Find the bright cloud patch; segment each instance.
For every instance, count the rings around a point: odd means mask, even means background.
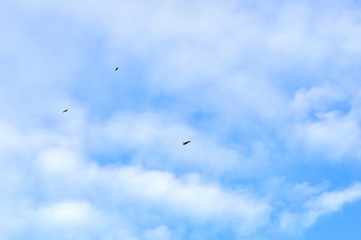
[[[85,202],[77,202],[66,201],[58,203],[48,206],[44,206],[37,210],[36,214],[38,218],[42,225],[48,225],[56,227],[67,227],[90,226],[94,224],[91,222],[97,222],[100,216],[96,216],[98,215],[89,203]]]

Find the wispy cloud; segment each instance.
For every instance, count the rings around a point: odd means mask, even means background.
[[[311,198],[303,204],[302,210],[300,213],[296,213],[285,211],[280,216],[280,226],[281,230],[292,231],[300,231],[304,228],[310,227],[321,217],[332,213],[340,210],[345,204],[353,202],[359,200],[361,197],[361,183],[356,183],[345,189],[336,191],[325,192],[317,196]]]

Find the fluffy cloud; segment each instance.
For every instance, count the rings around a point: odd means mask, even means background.
[[[91,164],[84,163],[80,165],[75,164],[76,158],[67,155],[67,153],[61,150],[53,150],[49,153],[45,154],[46,161],[42,153],[39,164],[41,170],[45,175],[50,183],[44,185],[49,188],[54,188],[56,185],[56,191],[49,189],[50,193],[56,196],[60,196],[64,194],[69,194],[75,196],[79,195],[78,189],[82,189],[85,195],[94,192],[88,187],[95,186],[101,192],[109,196],[107,198],[113,199],[111,204],[115,207],[117,201],[127,201],[131,198],[134,205],[137,201],[140,205],[153,205],[159,210],[165,208],[167,212],[182,216],[196,222],[220,221],[221,219],[236,223],[236,228],[240,228],[245,231],[262,226],[267,220],[270,210],[268,203],[256,198],[250,194],[239,194],[235,192],[225,190],[216,184],[206,183],[199,180],[199,177],[185,176],[181,178],[177,178],[170,173],[159,171],[148,171],[138,167],[121,167],[110,169]],[[58,158],[63,156],[64,164],[59,165]],[[91,197],[101,201],[99,197],[91,195]],[[57,182],[61,179],[64,179],[63,183]],[[65,185],[70,185],[67,190]],[[53,163],[49,168],[49,162]]]
[[[297,91],[291,104],[291,108],[303,118],[307,117],[312,114],[316,113],[321,113],[329,110],[340,102],[345,102],[347,99],[345,91],[338,86],[331,86],[327,85],[322,87],[314,87],[308,90],[302,89]]]
[[[39,220],[41,225],[51,226],[58,227],[70,227],[85,226],[94,227],[94,222],[101,222],[100,214],[96,213],[96,212],[89,203],[85,202],[64,201],[59,203],[53,204],[49,206],[43,206],[37,210],[36,215]]]
[[[346,155],[359,157],[359,152],[358,147],[361,141],[361,134],[358,122],[351,118],[341,116],[336,112],[331,112],[326,114],[320,114],[320,119],[319,121],[303,123],[303,124],[296,125],[294,131],[297,138],[304,142],[306,147],[312,151],[325,153],[328,158],[338,160]]]
[[[9,154],[5,155],[2,164],[6,179],[1,185],[3,193],[2,205],[4,212],[2,220],[11,219],[6,225],[8,230],[2,232],[4,237],[13,235],[17,231],[21,234],[32,225],[32,218],[38,232],[33,236],[44,236],[52,231],[58,231],[63,228],[69,236],[82,235],[90,228],[100,233],[106,230],[117,236],[112,224],[108,225],[109,221],[117,221],[123,217],[132,221],[138,222],[127,209],[135,207],[146,214],[156,210],[160,219],[178,217],[196,224],[213,224],[225,227],[225,224],[241,234],[250,233],[265,225],[269,220],[271,209],[268,202],[241,188],[237,191],[224,188],[219,182],[213,182],[203,179],[202,175],[196,174],[175,175],[170,172],[146,169],[139,166],[119,164],[110,164],[100,165],[85,156],[82,151],[88,149],[81,146],[85,143],[75,145],[63,142],[62,136],[72,125],[66,125],[65,130],[55,133],[42,132],[34,135],[27,136],[19,131],[12,129],[17,133],[18,139],[11,147],[7,147],[6,153],[22,153],[27,151],[28,145],[32,146],[32,153],[23,158],[17,159],[10,163]],[[162,142],[153,129],[148,137],[147,133],[140,139],[135,136],[133,143],[130,138],[130,145],[139,144],[144,151],[148,151],[155,137],[157,141]],[[118,132],[113,130],[119,128],[113,126],[105,135],[104,140],[109,141],[110,136],[117,136]],[[132,130],[132,124],[137,118],[128,118],[122,123],[129,127],[122,130]],[[14,203],[24,207],[13,210],[9,201],[15,196],[18,200]],[[163,234],[166,238],[168,233],[161,230],[144,234],[149,238],[155,234]],[[81,135],[84,131],[77,131],[73,138],[82,140]],[[181,145],[181,140],[175,144],[183,151],[187,149]],[[166,127],[163,136],[170,132],[173,139],[173,132]],[[213,147],[214,154],[222,155],[222,150],[218,153],[217,147]],[[42,204],[37,203],[37,198],[44,199]],[[119,209],[123,209],[124,213],[119,215]],[[195,153],[205,151],[199,148]],[[143,121],[139,126],[145,126]],[[114,139],[120,141],[122,137]],[[50,148],[51,144],[57,146]],[[76,199],[88,199],[85,201]],[[155,124],[154,120],[149,123]],[[150,130],[155,128],[151,125]],[[163,123],[163,127],[168,125]],[[202,138],[198,137],[202,143]]]
[[[289,110],[293,113],[293,123],[290,127],[290,133],[288,140],[292,142],[293,146],[297,145],[305,152],[320,155],[330,160],[343,161],[347,159],[359,159],[360,153],[358,146],[361,141],[361,135],[359,126],[361,119],[358,113],[360,108],[359,87],[351,81],[345,81],[342,83],[332,84],[328,84],[321,86],[313,87],[307,90],[301,89],[296,92],[293,100],[289,106]]]

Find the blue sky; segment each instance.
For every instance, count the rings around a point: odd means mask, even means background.
[[[0,240],[42,239],[167,240],[235,239],[239,240],[308,239],[359,239],[361,235],[359,226],[361,211],[361,85],[361,7],[358,1],[231,1],[144,1],[43,1],[14,1],[0,0],[0,183]],[[187,147],[180,144],[186,140],[193,140]]]

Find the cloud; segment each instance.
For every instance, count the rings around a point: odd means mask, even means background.
[[[52,11],[66,19],[70,19],[77,24],[83,27],[93,26],[94,30],[102,34],[110,49],[116,49],[122,53],[115,57],[109,50],[106,57],[126,63],[125,57],[133,56],[146,61],[146,70],[149,74],[152,86],[163,90],[172,92],[210,82],[209,79],[215,79],[216,83],[223,74],[231,72],[235,69],[269,72],[273,69],[296,68],[301,62],[310,68],[321,65],[328,61],[338,62],[340,58],[332,57],[341,55],[345,58],[359,54],[355,49],[357,45],[354,39],[358,39],[359,29],[357,22],[357,11],[346,4],[341,4],[341,12],[339,4],[323,2],[311,7],[308,3],[296,3],[289,1],[276,1],[266,4],[259,1],[252,4],[245,2],[229,1],[225,2],[213,1],[206,4],[202,2],[186,3],[173,2],[162,3],[139,1],[130,3],[122,1],[108,1],[104,4],[88,3],[86,10],[81,3],[65,2],[53,4],[45,3],[41,1],[38,6]],[[330,27],[330,22],[337,22],[336,26]]]
[[[296,92],[292,101],[289,106],[289,111],[293,113],[292,120],[290,127],[290,134],[288,138],[289,144],[300,149],[307,154],[320,156],[320,155],[332,161],[344,161],[348,159],[358,160],[360,153],[357,147],[361,139],[359,124],[361,118],[358,113],[360,107],[359,100],[359,87],[352,81],[346,80],[341,83],[331,83],[320,86],[315,86],[307,90],[301,89]]]
[[[121,236],[128,240],[134,240],[138,239],[134,235],[130,226],[120,215],[116,215],[98,208],[86,200],[79,200],[45,201],[34,202],[33,199],[18,199],[13,202],[2,202],[0,206],[3,214],[0,217],[0,236],[4,239],[24,239],[25,237],[29,239],[45,239],[51,237],[54,239],[73,239],[75,238],[85,240],[95,237],[101,239],[119,239]]]
[[[306,173],[295,187],[290,182],[295,181],[295,166],[289,163],[296,149],[307,155],[306,165],[317,160],[326,168],[330,159],[344,162],[343,168],[352,168],[355,163],[347,160],[359,158],[360,133],[359,62],[361,51],[359,40],[361,36],[359,5],[350,1],[293,2],[289,1],[195,1],[191,2],[127,1],[108,0],[102,3],[78,1],[53,2],[39,0],[31,1],[1,2],[0,42],[0,189],[2,196],[0,200],[0,239],[48,239],[55,235],[62,239],[88,239],[95,236],[104,239],[173,239],[179,232],[209,234],[236,232],[257,239],[273,228],[273,216],[281,212],[280,229],[287,230],[296,226],[311,227],[321,217],[341,209],[344,204],[358,200],[359,184],[345,190],[324,192],[326,187],[321,184],[312,185]],[[268,186],[268,179],[283,177],[285,182]],[[331,182],[339,180],[331,173],[325,173]],[[304,212],[293,211],[298,205],[303,205]],[[192,143],[184,147],[180,142],[190,139]],[[60,113],[64,108],[70,108],[67,114]],[[41,227],[51,226],[47,233]],[[267,186],[267,192],[257,191]],[[114,74],[114,66],[121,68]]]
[[[333,86],[328,85],[320,87],[313,87],[307,90],[303,89],[298,90],[295,94],[294,98],[291,104],[291,108],[297,113],[300,114],[300,117],[306,118],[315,113],[320,113],[329,111],[333,107],[337,107],[336,103],[342,103],[347,101],[346,92],[338,86]]]
[[[19,130],[12,129],[11,125],[4,128],[12,131],[17,138],[13,145],[7,145],[6,153],[22,153],[32,149],[31,154],[26,155],[26,163],[16,159],[11,165],[7,160],[3,162],[6,172],[13,171],[12,176],[7,182],[3,182],[8,194],[6,199],[10,199],[15,190],[21,193],[18,197],[23,198],[32,198],[39,194],[52,203],[40,208],[41,219],[59,214],[59,225],[63,217],[60,212],[72,212],[66,210],[78,205],[67,202],[51,205],[55,202],[64,199],[78,199],[89,198],[99,204],[102,202],[97,195],[96,191],[108,195],[111,200],[111,208],[115,208],[119,199],[126,202],[131,199],[140,206],[146,206],[150,203],[166,216],[173,215],[179,215],[183,218],[202,224],[208,222],[218,223],[226,221],[241,232],[253,231],[266,223],[271,210],[268,203],[250,193],[227,190],[217,181],[202,180],[202,175],[188,175],[187,171],[177,176],[170,172],[157,170],[151,170],[133,165],[111,164],[100,165],[83,155],[82,151],[88,149],[83,147],[83,139],[87,139],[87,146],[90,140],[81,136],[86,132],[80,129],[72,133],[68,130],[73,129],[73,125],[65,121],[63,129],[57,132],[35,131],[28,135]],[[184,125],[167,120],[157,115],[122,115],[113,119],[109,126],[102,127],[89,135],[97,139],[99,133],[105,134],[101,140],[89,145],[107,149],[111,149],[106,141],[121,143],[125,148],[140,149],[144,152],[152,153],[151,149],[160,145],[160,149],[169,160],[173,151],[178,152],[192,151],[178,158],[177,161],[190,159],[188,164],[193,164],[192,159],[200,161],[198,167],[218,171],[229,170],[236,165],[226,166],[227,158],[222,163],[218,161],[221,156],[226,158],[229,151],[231,156],[230,163],[236,164],[237,155],[209,140],[206,139],[194,130]],[[180,145],[185,132],[195,137],[196,143],[188,148]],[[89,209],[81,203],[79,216],[87,216]],[[209,144],[213,145],[207,158],[200,158]],[[64,141],[65,135],[78,140],[73,143]],[[35,191],[24,191],[24,187],[32,187],[37,186]],[[90,128],[75,117],[75,121],[80,121],[81,128]],[[147,161],[146,155],[140,155],[143,161]],[[162,212],[165,205],[170,213]],[[169,145],[174,148],[169,151]],[[213,160],[215,165],[211,165]]]
[[[62,149],[51,149],[49,150],[44,152],[39,155],[37,159],[37,162],[41,169],[41,170],[50,174],[62,174],[76,171],[76,169],[79,169],[79,157],[75,156],[75,154],[70,151],[69,151]]]
[[[99,125],[91,125],[91,129],[88,139],[89,139],[90,151],[102,151],[102,149],[117,149],[114,151],[125,153],[131,153],[133,157],[132,164],[143,164],[149,167],[161,169],[174,169],[201,172],[206,172],[217,175],[223,174],[244,164],[250,164],[245,157],[233,149],[222,146],[218,139],[216,139],[213,132],[207,133],[201,132],[185,123],[177,115],[169,114],[159,114],[150,112],[141,114],[117,113],[106,123]],[[183,147],[181,143],[186,140],[192,140],[191,144]]]
[[[176,178],[173,174],[161,171],[151,171],[132,166],[112,168],[102,167],[95,164],[86,164],[80,165],[77,169],[76,165],[66,171],[58,171],[57,175],[49,176],[49,173],[54,173],[54,166],[58,168],[57,159],[60,156],[67,156],[56,151],[49,151],[58,154],[48,155],[47,161],[40,161],[40,168],[49,183],[44,185],[45,189],[57,187],[55,192],[50,189],[49,194],[59,197],[63,195],[76,196],[82,196],[80,189],[91,198],[97,201],[101,201],[89,187],[94,186],[101,192],[107,195],[107,199],[111,199],[111,203],[112,208],[116,207],[118,202],[125,204],[129,201],[133,204],[145,207],[145,212],[148,205],[152,206],[161,211],[163,215],[173,214],[178,215],[195,222],[217,222],[226,220],[235,223],[235,228],[239,228],[245,231],[259,227],[266,223],[271,209],[266,201],[257,198],[249,193],[239,193],[226,190],[219,185],[200,181],[198,177],[194,177],[186,175],[180,178]],[[48,161],[55,161],[55,165],[48,167]],[[61,165],[58,169],[62,170],[66,169]],[[60,179],[64,179],[63,183],[59,182]],[[65,186],[72,186],[65,188]]]
[[[41,225],[51,226],[58,227],[76,227],[81,226],[94,227],[95,222],[101,222],[100,216],[92,206],[87,202],[63,201],[65,202],[56,203],[49,206],[43,206],[37,210],[36,215],[39,220]]]
[[[243,234],[255,231],[267,223],[271,210],[268,202],[241,187],[237,191],[225,188],[218,180],[210,181],[198,174],[176,174],[163,170],[152,170],[135,165],[113,164],[101,165],[84,156],[82,144],[75,145],[64,142],[63,135],[65,131],[50,134],[46,131],[41,131],[33,135],[28,136],[17,130],[13,129],[19,140],[11,148],[7,148],[6,153],[25,153],[31,147],[33,152],[24,158],[16,159],[9,165],[8,157],[2,161],[7,180],[2,182],[2,191],[6,194],[2,200],[6,219],[11,219],[12,223],[8,223],[9,230],[2,233],[9,237],[20,228],[26,230],[30,225],[30,215],[37,219],[40,226],[50,226],[49,231],[44,231],[37,227],[41,234],[47,234],[52,229],[57,232],[62,228],[70,231],[83,232],[90,226],[97,226],[98,232],[102,232],[106,227],[114,235],[113,225],[105,227],[99,223],[104,216],[106,224],[112,219],[127,218],[133,223],[139,221],[127,210],[134,207],[147,214],[155,210],[159,219],[180,217],[186,221],[201,225],[209,223],[233,229]],[[135,142],[130,144],[140,144],[144,151],[148,151],[148,145],[152,146],[155,137],[157,141],[162,142],[152,129],[157,129],[157,122],[160,118],[153,116],[157,121],[150,120],[150,136],[144,135],[140,139],[135,136]],[[13,212],[9,204],[15,196],[18,200],[14,203],[25,202],[24,206]],[[139,118],[127,116],[124,130],[132,130],[132,123]],[[163,127],[163,136],[167,136],[167,132],[173,134],[172,125],[166,122],[161,122]],[[77,131],[71,135],[76,139],[89,139],[81,137],[82,131]],[[214,154],[222,155],[222,148],[213,147]],[[111,128],[107,134],[113,132],[117,136],[115,129],[119,129],[117,124],[116,128]],[[186,151],[180,141],[176,143],[182,151]],[[149,120],[140,118],[142,127]],[[95,223],[87,220],[98,218]],[[118,209],[124,209],[124,213],[120,214]],[[42,204],[37,203],[40,199],[44,199]],[[203,152],[202,148],[195,151]],[[124,139],[120,136],[117,141]],[[201,142],[203,137],[198,136]],[[66,124],[65,130],[70,126]],[[201,166],[206,166],[204,161]]]
[[[303,204],[303,212],[299,213],[294,213],[286,211],[280,215],[280,229],[283,231],[299,231],[305,228],[311,227],[320,217],[331,214],[335,212],[340,211],[345,204],[357,201],[361,198],[361,183],[356,183],[343,190],[335,191],[325,192],[317,196],[311,198]]]
[[[358,157],[359,155],[358,146],[361,140],[361,135],[358,122],[353,119],[346,116],[341,116],[336,112],[330,112],[325,114],[319,114],[320,120],[318,121],[302,123],[295,126],[294,131],[295,137],[300,140],[309,149],[316,152],[323,153],[328,157],[335,160],[340,159],[345,155],[349,155]]]

